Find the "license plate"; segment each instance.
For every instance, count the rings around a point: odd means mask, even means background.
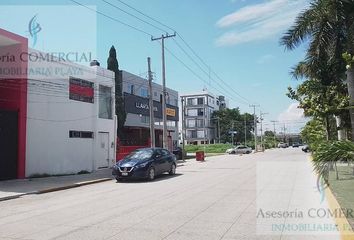
[[[122,176],[128,176],[128,173],[124,172],[123,171]]]

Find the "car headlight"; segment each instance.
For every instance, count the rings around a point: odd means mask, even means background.
[[[142,163],[135,166],[135,168],[142,168],[147,166],[149,162],[144,162],[146,163]]]

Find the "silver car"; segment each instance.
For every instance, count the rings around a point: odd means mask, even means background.
[[[241,145],[240,145],[233,148],[229,149],[225,152],[231,154],[248,154],[252,152],[252,148],[251,148],[247,146]]]

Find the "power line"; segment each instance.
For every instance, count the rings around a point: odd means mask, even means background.
[[[148,22],[143,19],[140,18],[135,15],[130,13],[119,7],[113,4],[112,3],[105,0],[102,0],[102,1],[111,6],[127,14],[128,15],[138,19],[139,20],[163,32],[165,32],[165,30],[155,25]]]
[[[236,95],[245,103],[242,104],[246,104],[248,105],[250,101],[246,98],[241,95],[236,91],[219,76],[216,72],[211,69],[210,68],[206,63],[196,52],[184,39],[181,34],[177,33],[174,29],[163,23],[148,15],[134,7],[120,0],[115,0],[123,4],[129,8],[148,18],[153,21],[175,32],[177,35],[182,41],[197,58],[209,69],[210,69],[213,74],[229,89]],[[164,30],[159,27],[144,20],[135,15],[124,10],[113,4],[106,1],[107,0],[101,0],[103,1],[115,8],[119,10],[124,12],[129,15],[136,18],[141,21],[154,27],[159,30],[164,31]],[[202,71],[208,75],[202,67],[194,60],[192,58],[183,48],[182,46],[177,43],[178,42],[174,40],[177,45]],[[224,91],[228,91],[230,90],[225,90],[225,88],[221,86],[219,82],[214,80]]]
[[[210,77],[209,73],[204,70],[200,65],[200,64],[193,59],[177,41],[173,39],[175,43],[186,55],[191,61],[193,61],[194,64],[197,65],[198,68],[205,74]],[[217,81],[216,81],[212,78],[210,79],[213,79],[216,84],[223,90],[229,94],[230,94],[229,89],[228,89],[223,86]],[[242,102],[240,103],[247,105],[248,105],[248,102],[244,100],[241,99]],[[211,86],[210,84],[207,85]],[[237,100],[236,102],[238,102]]]
[[[91,11],[96,12],[96,13],[106,17],[125,26],[133,29],[149,36],[152,36],[152,34],[140,29],[129,24],[117,19],[106,14],[91,8],[78,2],[74,0],[70,0],[70,1],[75,3],[90,10]]]
[[[167,25],[152,17],[146,14],[132,6],[128,4],[123,1],[119,0],[115,0],[123,4],[129,8],[135,11],[148,18],[156,23],[160,24],[160,25],[165,27],[169,29],[174,32],[176,32],[175,30]]]

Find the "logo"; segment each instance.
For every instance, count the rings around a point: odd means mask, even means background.
[[[325,198],[325,191],[324,193],[325,186],[325,182],[322,176],[320,174],[317,178],[317,184],[316,182],[317,189],[320,194],[320,203],[324,203],[323,202]]]
[[[32,39],[32,47],[34,47],[36,45],[37,41],[37,36],[38,34],[42,29],[39,23],[37,23],[37,14],[33,16],[29,22],[28,26],[28,30]]]
[[[122,170],[125,172],[127,172],[127,168],[126,167]]]

